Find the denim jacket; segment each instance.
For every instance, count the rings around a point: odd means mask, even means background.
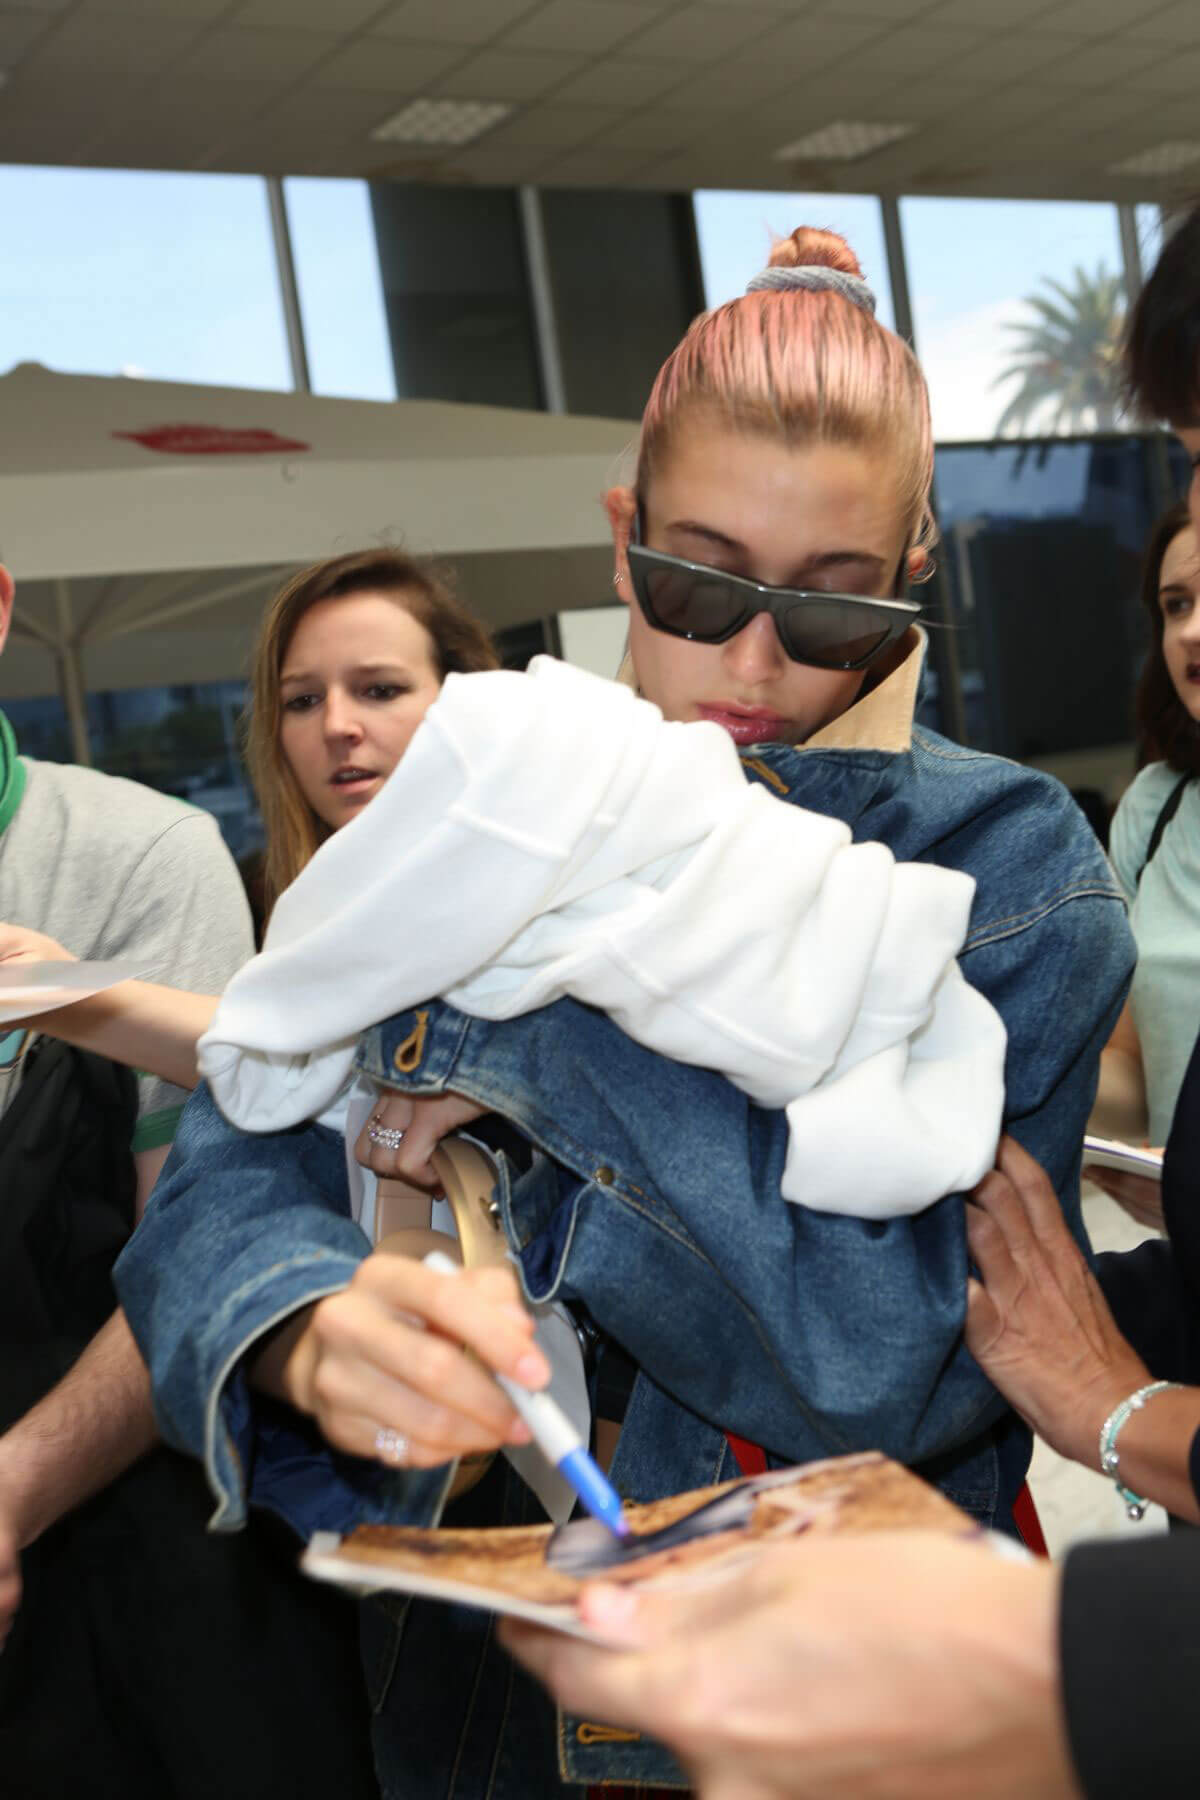
[[[1014,1497],[1028,1449],[962,1342],[966,1257],[961,1196],[950,1196],[916,1217],[872,1221],[810,1213],[779,1195],[787,1125],[715,1075],[669,1063],[634,1045],[603,1016],[567,999],[526,1017],[493,1024],[435,1003],[377,1026],[359,1046],[362,1069],[405,1093],[462,1092],[508,1116],[539,1151],[527,1172],[501,1167],[501,1206],[529,1296],[579,1301],[639,1366],[612,1474],[623,1493],[642,1500],[735,1473],[723,1435],[730,1430],[787,1461],[876,1446],[927,1470],[958,1503],[989,1523]],[[168,1440],[204,1459],[218,1500],[217,1526],[241,1524],[247,1501],[273,1506],[303,1532],[380,1518],[423,1523],[439,1517],[445,1475],[394,1476],[328,1451],[306,1424],[251,1396],[242,1372],[247,1348],[286,1313],[345,1284],[369,1246],[349,1217],[339,1142],[317,1125],[265,1139],[236,1133],[197,1091],[144,1221],[117,1267],[119,1294],[151,1369],[159,1420]],[[835,815],[904,858],[962,868],[978,883],[962,969],[999,1010],[1009,1033],[1005,1125],[1046,1167],[1081,1243],[1078,1183],[1081,1143],[1101,1050],[1123,1001],[1135,955],[1118,886],[1082,816],[1055,780],[916,730],[908,750],[759,748],[746,769],[783,798]],[[440,1678],[426,1652],[414,1659],[374,1648],[391,1674],[385,1764],[419,1739],[432,1773],[395,1793],[471,1793],[449,1779],[472,1735],[468,1720],[442,1755],[428,1744]],[[672,1767],[658,1746],[568,1719],[559,1723],[558,1772],[572,1782],[668,1780]],[[488,1779],[492,1800],[521,1800],[540,1791],[516,1770],[511,1786]],[[477,1651],[485,1658],[491,1630],[479,1621]]]

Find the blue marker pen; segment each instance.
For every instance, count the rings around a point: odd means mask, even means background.
[[[547,1391],[533,1392],[503,1376],[490,1371],[532,1433],[535,1441],[549,1462],[557,1468],[590,1513],[621,1540],[631,1535],[629,1523],[623,1512],[620,1497],[590,1455],[572,1423]],[[461,1274],[460,1266],[439,1250],[425,1256],[426,1266],[441,1274]]]

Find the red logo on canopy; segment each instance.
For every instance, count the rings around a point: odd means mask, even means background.
[[[148,427],[139,431],[115,431],[113,437],[135,441],[155,452],[178,455],[245,455],[308,452],[312,447],[308,443],[283,436],[268,428],[234,428],[191,423],[177,423]]]

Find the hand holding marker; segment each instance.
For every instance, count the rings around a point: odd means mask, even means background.
[[[548,1392],[531,1392],[510,1379],[489,1371],[533,1434],[534,1440],[549,1462],[557,1468],[590,1513],[619,1539],[630,1537],[630,1526],[622,1511],[621,1499],[590,1455],[572,1424]],[[424,1257],[425,1265],[439,1274],[460,1274],[459,1265],[438,1250]]]

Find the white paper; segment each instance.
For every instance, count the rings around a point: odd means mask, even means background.
[[[1160,1181],[1162,1177],[1162,1154],[1153,1150],[1137,1147],[1121,1142],[1088,1135],[1084,1137],[1083,1164],[1085,1169],[1089,1164]]]
[[[134,965],[110,961],[48,961],[0,963],[0,1021],[24,1019],[82,1000],[126,980],[139,978],[142,972]]]

